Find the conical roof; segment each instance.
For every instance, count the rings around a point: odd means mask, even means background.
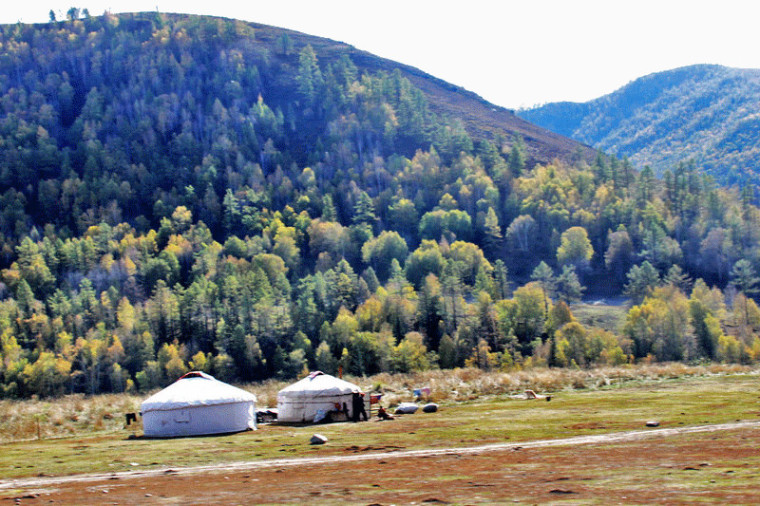
[[[183,376],[175,382],[147,399],[141,405],[142,414],[151,411],[181,409],[196,406],[206,406],[222,404],[229,404],[243,402],[257,402],[254,394],[220,381],[205,373],[197,371],[193,371]]]
[[[361,392],[361,388],[354,384],[324,373],[320,371],[315,371],[305,378],[279,391],[278,397],[293,398],[306,397],[308,398],[333,396],[350,394],[356,392]]]

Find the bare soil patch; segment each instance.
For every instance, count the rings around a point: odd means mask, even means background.
[[[533,503],[563,503],[687,504],[697,502],[760,504],[760,431],[756,422],[712,427],[670,429],[569,438],[562,442],[547,440],[473,448],[407,452],[391,447],[348,446],[342,455],[321,458],[285,459],[194,468],[165,469],[151,472],[48,479],[11,490],[2,490],[0,504],[198,504],[227,503],[328,504],[338,502],[356,504],[461,504],[518,502]]]

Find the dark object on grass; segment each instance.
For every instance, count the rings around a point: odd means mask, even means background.
[[[404,402],[399,405],[395,410],[395,414],[414,414],[418,408],[417,404],[408,402]]]
[[[660,423],[659,421],[651,420],[646,422],[646,426],[649,427],[657,427],[661,424]]]
[[[310,442],[310,444],[314,445],[318,445],[325,444],[328,440],[326,437],[320,434],[315,434],[311,437]]]
[[[275,408],[267,408],[269,409],[257,410],[256,415],[256,419],[257,423],[268,423],[276,421],[278,417],[278,410]]]
[[[369,419],[365,409],[364,400],[364,394],[359,392],[354,392],[352,396],[353,417],[352,418],[354,422],[358,422],[361,416],[365,422]]]
[[[126,426],[128,426],[133,422],[137,423],[137,417],[136,413],[127,413],[125,414],[126,422]]]
[[[429,403],[425,405],[424,405],[422,409],[422,411],[426,413],[430,413],[437,412],[438,410],[438,405],[434,403]]]

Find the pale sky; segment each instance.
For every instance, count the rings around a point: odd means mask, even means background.
[[[52,8],[60,21],[71,6],[88,9],[91,14],[152,11],[216,15],[282,27],[341,41],[383,57],[407,64],[472,91],[500,106],[516,108],[557,101],[585,101],[607,94],[641,76],[686,65],[708,63],[745,68],[760,68],[760,3],[756,0],[458,0],[381,0],[373,2],[358,0],[82,0],[81,5],[71,0],[8,1],[0,11],[0,24],[47,22]]]

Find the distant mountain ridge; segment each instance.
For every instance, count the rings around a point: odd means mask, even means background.
[[[741,69],[712,65],[695,65],[649,75],[638,79],[610,94],[585,103],[558,102],[518,112],[519,117],[617,156],[626,157],[638,167],[649,165],[658,173],[674,169],[681,162],[694,161],[698,167],[711,174],[722,184],[760,182],[760,69]]]

